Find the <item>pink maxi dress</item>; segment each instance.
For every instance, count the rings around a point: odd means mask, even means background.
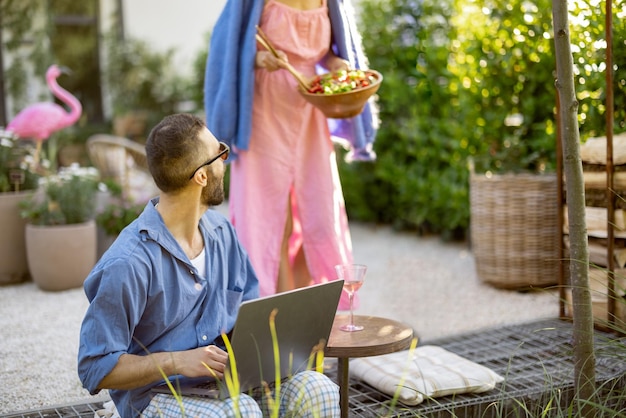
[[[297,92],[297,81],[288,71],[282,69],[272,72],[256,68],[255,73],[255,85],[251,136],[248,150],[238,150],[238,157],[231,165],[229,208],[232,220],[241,241],[248,252],[259,279],[261,296],[275,294],[280,260],[280,252],[287,216],[287,202],[291,199],[295,233],[290,242],[290,252],[292,258],[302,244],[309,271],[315,284],[337,279],[334,268],[335,264],[352,263],[352,246],[334,149],[326,119],[322,112],[304,100]],[[331,40],[331,28],[325,0],[320,8],[309,10],[298,10],[273,0],[269,0],[262,14],[260,26],[277,50],[285,51],[292,66],[308,77],[315,75],[315,65],[327,54]],[[344,292],[339,309],[347,309],[347,298]]]

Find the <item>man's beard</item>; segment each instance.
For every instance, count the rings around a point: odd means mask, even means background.
[[[202,203],[210,207],[220,205],[224,200],[224,195],[223,178],[220,179],[214,178],[214,181],[208,184],[202,190],[201,199]]]

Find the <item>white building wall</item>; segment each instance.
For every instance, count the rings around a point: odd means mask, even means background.
[[[191,65],[198,54],[208,48],[207,37],[227,0],[124,0],[124,23],[126,36],[145,40],[158,51],[165,51],[171,48],[175,50],[174,60],[183,75],[191,75]]]

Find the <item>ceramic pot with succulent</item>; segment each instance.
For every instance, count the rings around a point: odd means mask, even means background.
[[[99,185],[97,169],[91,167],[71,166],[60,169],[57,174],[42,177],[38,190],[32,197],[21,202],[22,217],[27,220],[25,237],[28,266],[33,281],[43,290],[59,291],[81,286],[96,262],[97,252],[97,234],[95,216],[96,197]]]
[[[19,202],[31,195],[37,187],[42,169],[49,166],[49,162],[44,159],[40,159],[38,168],[34,163],[35,146],[31,142],[19,140],[15,134],[0,128],[0,229],[2,233],[2,240],[0,240],[0,285],[20,283],[29,277],[27,263],[24,231],[26,222],[20,215]]]

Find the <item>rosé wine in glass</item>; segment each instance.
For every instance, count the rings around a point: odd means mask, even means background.
[[[350,294],[350,293],[354,293],[359,290],[363,283],[363,282],[354,281],[350,281],[348,282],[344,282],[343,289]]]
[[[360,264],[347,264],[345,265],[336,265],[335,268],[337,273],[338,279],[344,280],[343,290],[349,294],[350,308],[350,323],[340,327],[341,330],[350,332],[355,331],[359,331],[363,329],[363,326],[354,324],[353,305],[354,294],[359,290],[362,285],[367,270],[367,266]]]

